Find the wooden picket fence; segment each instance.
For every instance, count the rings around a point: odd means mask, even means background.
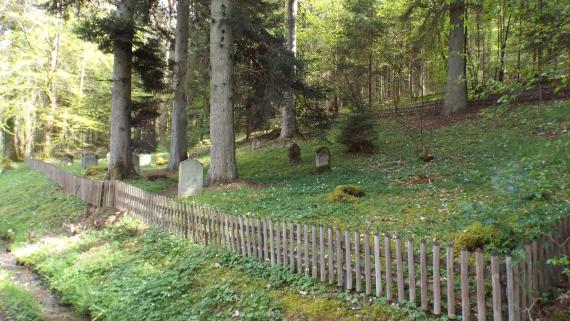
[[[502,320],[517,321],[530,319],[529,310],[540,295],[556,286],[560,279],[563,268],[546,264],[548,259],[570,254],[570,217],[562,218],[548,237],[520,247],[515,255],[503,257],[479,250],[472,252],[462,249],[457,254],[453,244],[442,245],[424,240],[403,239],[396,235],[344,230],[330,226],[319,226],[273,220],[244,215],[230,214],[214,209],[181,202],[164,196],[151,193],[119,181],[100,182],[74,176],[50,164],[28,158],[25,162],[33,168],[41,170],[65,190],[79,197],[91,205],[116,208],[152,226],[195,242],[218,248],[223,248],[257,259],[273,266],[284,266],[292,271],[347,290],[384,298],[397,303],[408,302],[436,315],[461,316],[463,320]]]

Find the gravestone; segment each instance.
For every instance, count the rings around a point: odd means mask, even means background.
[[[98,164],[98,159],[97,155],[91,154],[83,154],[82,157],[81,162],[81,166],[83,170],[87,169],[91,167],[96,167]]]
[[[109,151],[106,155],[106,160],[108,165],[110,162],[110,153]]]
[[[289,163],[292,164],[293,164],[301,162],[301,150],[299,146],[295,143],[292,143],[288,148],[288,155]]]
[[[261,141],[256,139],[253,139],[251,144],[252,150],[255,150],[261,148]]]
[[[152,159],[152,155],[150,154],[139,154],[139,161],[140,161],[139,165],[142,166],[146,166],[151,164]]]
[[[138,154],[134,154],[133,152],[132,156],[132,160],[134,171],[139,175],[141,175],[140,163],[140,159]]]
[[[63,165],[65,165],[69,166],[73,164],[73,156],[71,155],[65,155],[61,157],[61,160],[60,160]]]
[[[323,172],[329,170],[330,170],[331,157],[330,152],[327,147],[321,147],[316,150],[315,164],[317,172]]]
[[[194,159],[188,159],[181,162],[179,168],[178,196],[180,198],[197,195],[202,191],[203,183],[203,167],[201,163]]]

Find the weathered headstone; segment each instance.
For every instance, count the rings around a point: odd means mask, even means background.
[[[87,169],[91,167],[96,167],[98,164],[98,159],[97,155],[91,154],[83,154],[82,157],[81,162],[81,166],[83,170]]]
[[[301,150],[299,146],[295,143],[292,143],[288,148],[288,155],[289,163],[292,164],[301,162]]]
[[[192,159],[188,159],[180,163],[179,170],[178,195],[181,199],[182,198],[199,194],[202,190],[203,184],[203,166],[196,160]]]
[[[141,175],[140,163],[140,159],[138,154],[134,154],[133,152],[132,157],[132,159],[133,167],[136,173],[140,175]]]
[[[109,151],[106,155],[106,160],[108,165],[110,162],[110,153]]]
[[[316,150],[315,164],[317,172],[322,172],[328,170],[330,170],[331,166],[330,164],[331,162],[331,158],[330,151],[325,147],[321,147]]]
[[[68,154],[61,157],[61,162],[64,166],[65,165],[69,166],[73,164],[73,156]]]
[[[139,154],[139,161],[140,161],[139,165],[142,166],[146,166],[151,164],[152,159],[152,155],[150,154]]]
[[[255,150],[261,148],[261,141],[256,139],[253,139],[251,143],[252,150]]]

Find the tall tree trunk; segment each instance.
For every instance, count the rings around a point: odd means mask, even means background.
[[[210,55],[211,72],[210,93],[210,128],[211,150],[211,161],[208,173],[207,185],[212,185],[229,182],[237,178],[237,168],[235,154],[235,145],[233,116],[233,81],[232,77],[233,67],[232,55],[233,49],[233,37],[230,23],[232,10],[233,0],[211,0]]]
[[[3,158],[13,161],[17,161],[19,158],[17,154],[15,135],[15,127],[14,120],[13,116],[9,116],[5,121],[6,122],[5,126],[5,130],[2,131],[3,147]]]
[[[58,67],[61,41],[61,36],[63,29],[63,23],[58,21],[58,26],[49,53],[50,67],[46,74],[47,82],[47,95],[49,102],[49,107],[47,113],[47,117],[45,131],[45,139],[43,149],[43,157],[47,159],[52,156],[53,148],[53,137],[55,134],[55,129],[54,125],[55,121],[55,117],[57,110],[57,94],[56,71]]]
[[[280,137],[281,139],[294,137],[296,133],[296,119],[295,110],[296,98],[293,90],[289,89],[285,94],[285,102],[282,108],[282,120]],[[294,56],[296,56],[296,23],[298,3],[297,0],[288,0],[287,6],[288,18],[288,39],[287,46]]]
[[[131,121],[130,117],[131,91],[132,51],[133,29],[128,27],[124,34],[120,35],[114,45],[113,79],[112,96],[111,132],[110,139],[110,160],[108,177],[112,179],[122,179],[131,175],[133,171],[131,144]],[[133,24],[132,0],[119,0],[117,13],[119,18],[129,24]]]
[[[188,146],[186,134],[187,126],[187,119],[186,108],[188,103],[187,92],[188,48],[189,18],[189,0],[178,0],[177,7],[177,11],[175,49],[174,88],[175,87],[173,107],[170,158],[168,166],[169,171],[175,171],[179,168],[179,163],[187,158],[187,150]]]
[[[464,110],[467,106],[467,92],[465,72],[465,32],[463,16],[465,12],[464,0],[454,0],[451,4],[449,11],[450,13],[450,21],[451,29],[449,35],[448,73],[447,84],[445,92],[443,113],[446,115]]]

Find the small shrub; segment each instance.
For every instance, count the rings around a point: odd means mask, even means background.
[[[349,114],[347,119],[340,124],[340,133],[337,139],[339,143],[343,144],[346,148],[346,152],[351,153],[358,153],[371,154],[375,153],[377,148],[374,142],[377,140],[378,136],[377,131],[378,125],[374,117],[360,108],[358,108]]]
[[[168,164],[168,160],[162,156],[157,156],[155,162],[156,165],[159,166],[163,166],[167,164]]]
[[[338,185],[335,190],[331,192],[326,195],[325,200],[328,203],[353,203],[365,195],[364,190],[361,186],[351,185]]]
[[[455,245],[457,249],[465,248],[470,251],[473,251],[479,248],[483,249],[482,248],[491,243],[493,238],[498,231],[491,226],[483,226],[480,222],[476,222],[468,227],[467,229],[457,235],[455,239]]]

